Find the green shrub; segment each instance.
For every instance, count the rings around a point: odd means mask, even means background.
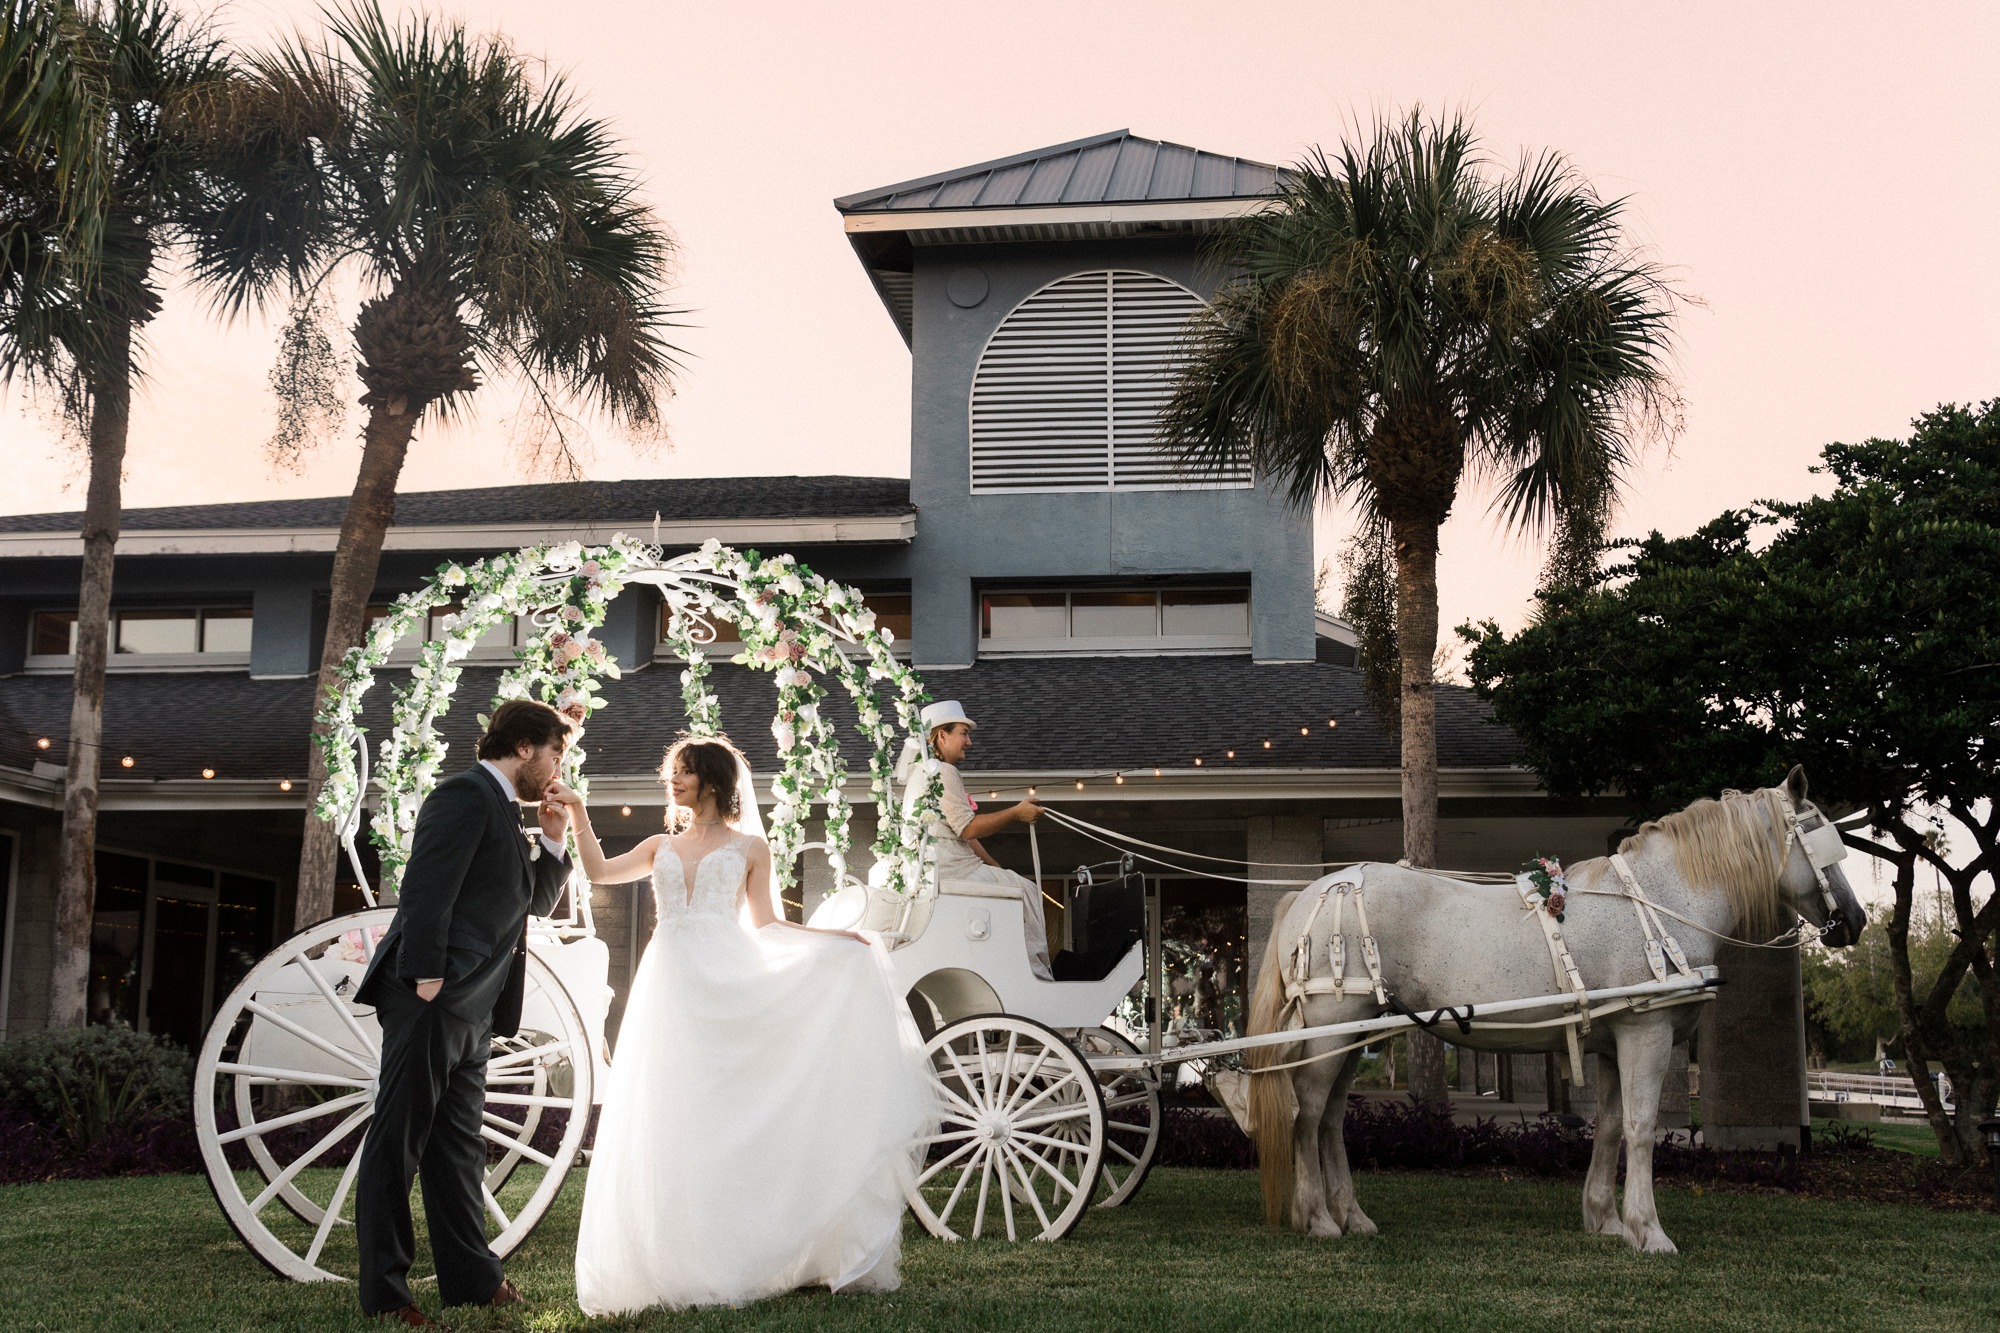
[[[188,1110],[194,1063],[186,1052],[162,1039],[119,1025],[48,1030],[20,1035],[0,1043],[0,1106],[13,1107],[50,1131],[60,1130],[80,1151],[106,1132],[145,1115],[182,1115]]]

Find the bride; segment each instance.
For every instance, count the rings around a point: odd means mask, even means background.
[[[572,812],[584,869],[593,883],[626,883],[650,870],[659,920],[631,984],[587,1179],[575,1266],[579,1303],[591,1316],[752,1301],[806,1286],[883,1292],[899,1286],[901,1218],[914,1141],[936,1125],[928,1071],[914,1023],[893,991],[883,948],[854,933],[814,930],[785,921],[745,762],[726,740],[695,739],[678,742],[667,754],[668,831],[613,859],[604,855],[579,795],[559,783],[550,792]]]

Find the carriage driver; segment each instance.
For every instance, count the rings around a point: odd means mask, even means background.
[[[981,840],[1015,823],[1032,824],[1042,815],[1043,806],[1029,798],[1004,809],[981,815],[970,797],[958,768],[971,747],[976,723],[967,716],[960,702],[945,699],[926,706],[920,714],[931,755],[940,761],[942,819],[933,822],[929,831],[935,841],[939,882],[971,881],[1017,888],[1022,903],[1026,947],[1031,968],[1038,978],[1053,981],[1040,886],[1018,873],[1003,868],[983,847]]]

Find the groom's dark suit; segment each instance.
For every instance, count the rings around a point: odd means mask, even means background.
[[[381,1074],[359,1171],[356,1202],[361,1305],[374,1314],[412,1303],[406,1277],[415,1249],[409,1199],[412,1178],[420,1174],[441,1299],[446,1304],[485,1303],[501,1285],[501,1263],[486,1244],[482,1190],[486,1151],[481,1131],[490,1036],[514,1034],[520,1021],[526,965],[526,918],[552,911],[568,878],[568,858],[530,851],[514,795],[495,772],[479,766],[440,783],[421,807],[395,916],[355,996],[376,1008],[383,1034]],[[442,977],[442,991],[428,1004],[417,995],[417,981]]]

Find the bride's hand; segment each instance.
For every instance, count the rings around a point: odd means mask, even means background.
[[[579,811],[585,808],[585,800],[579,793],[560,780],[551,778],[544,790],[545,801],[552,801]]]

